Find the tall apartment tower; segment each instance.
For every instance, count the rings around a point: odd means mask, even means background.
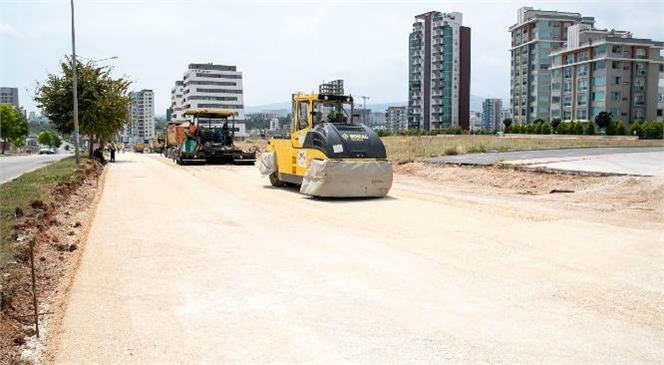
[[[319,93],[323,94],[340,95],[344,95],[344,89],[343,80],[334,80],[327,83],[324,83],[319,86]]]
[[[409,39],[409,90],[408,123],[409,128],[428,130],[444,128],[457,125],[469,129],[470,107],[470,28],[462,26],[462,13],[443,13],[433,11],[416,16]]]
[[[513,122],[521,124],[531,123],[538,119],[549,120],[550,112],[550,86],[551,74],[549,70],[550,62],[549,56],[552,49],[560,48],[567,39],[568,28],[579,23],[593,27],[595,21],[593,17],[583,17],[578,13],[536,10],[531,7],[523,7],[518,10],[516,23],[509,28],[511,35],[511,93],[510,97],[513,117]]]
[[[388,130],[395,132],[408,129],[407,107],[403,106],[391,106],[387,108],[385,115],[385,120]]]
[[[0,103],[12,104],[17,111],[19,107],[19,101],[18,88],[10,87],[0,87]]]
[[[633,38],[631,33],[626,31],[604,30],[595,29],[584,23],[569,27],[566,44],[551,52],[551,118],[559,118],[563,120],[593,120],[601,111],[611,112],[613,120],[621,120],[627,127],[633,120],[657,120],[658,89],[660,78],[660,68],[664,60],[659,51],[664,49],[664,43],[645,39]]]
[[[133,94],[133,98],[130,127],[131,127],[131,134],[134,138],[134,141],[146,141],[155,138],[154,100],[154,94],[152,90],[142,90]]]
[[[487,99],[483,102],[482,125],[482,130],[488,131],[499,130],[502,122],[501,118],[502,112],[502,99]]]
[[[234,120],[236,137],[247,137],[245,123],[243,95],[242,73],[237,71],[237,66],[219,65],[210,63],[202,64],[191,63],[184,74],[182,94],[182,112],[193,109],[199,109],[210,108],[231,110],[235,112]],[[223,120],[211,120],[212,126],[222,127]]]
[[[176,81],[175,84],[171,90],[171,108],[172,110],[171,115],[171,120],[180,121],[184,119],[183,112],[183,81]]]

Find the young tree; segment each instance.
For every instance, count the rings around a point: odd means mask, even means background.
[[[611,136],[616,134],[616,123],[612,121],[609,121],[607,125],[605,130],[606,134]]]
[[[40,132],[37,136],[37,142],[41,145],[45,145],[50,147],[48,148],[52,148],[55,143],[55,140],[56,136],[52,133],[49,131],[44,130]]]
[[[503,123],[505,127],[505,131],[508,131],[513,122],[514,121],[510,118],[507,118],[503,120]]]
[[[541,134],[546,135],[552,134],[551,133],[551,129],[548,123],[542,123],[541,128]]]
[[[110,139],[120,131],[128,119],[128,110],[132,100],[128,90],[131,82],[122,78],[114,79],[111,74],[111,68],[107,66],[98,67],[92,61],[85,64],[77,62],[77,81],[79,120],[80,131],[82,135],[88,135],[92,141],[96,138]],[[38,84],[34,100],[58,131],[64,134],[70,134],[74,132],[73,111],[73,94],[72,63],[70,58],[66,57],[65,61],[61,62],[61,74],[49,74],[46,83]],[[89,147],[91,156],[93,148],[92,142]]]
[[[556,132],[558,134],[567,134],[567,129],[566,124],[568,123],[560,123],[557,125]]]
[[[634,121],[633,121],[630,126],[630,135],[637,136],[639,136],[642,129],[641,125],[638,120]]]
[[[551,126],[553,130],[557,130],[558,127],[561,123],[561,119],[559,118],[553,118],[551,121]]]
[[[584,134],[584,130],[583,125],[581,122],[577,121],[574,125],[573,134],[579,135],[583,135]]]
[[[22,147],[25,143],[25,139],[29,136],[29,124],[24,114],[18,111],[10,104],[0,104],[0,138],[11,143],[18,148]],[[5,144],[3,142],[1,154],[5,154]]]
[[[600,112],[595,118],[595,123],[599,128],[603,129],[608,127],[610,122],[611,122],[612,114],[607,112]]]
[[[591,121],[589,121],[586,127],[585,132],[586,135],[594,135],[595,133],[595,127],[593,122]]]

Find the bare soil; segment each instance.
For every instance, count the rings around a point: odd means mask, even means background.
[[[91,160],[85,160],[73,178],[63,183],[58,184],[53,192],[56,202],[49,205],[40,200],[36,200],[31,203],[30,211],[21,211],[12,226],[17,252],[16,260],[10,263],[10,269],[18,271],[18,281],[11,284],[17,289],[11,299],[4,303],[0,319],[0,364],[10,364],[29,363],[38,357],[40,350],[40,342],[36,340],[32,287],[30,264],[30,244],[34,245],[35,273],[39,313],[44,313],[39,320],[40,334],[42,338],[48,335],[50,318],[61,309],[55,301],[59,292],[67,290],[84,246],[88,226],[92,217],[95,196],[103,169],[101,165]]]

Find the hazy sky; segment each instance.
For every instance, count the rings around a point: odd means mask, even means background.
[[[316,90],[323,80],[344,79],[347,93],[370,96],[369,103],[407,101],[408,59],[408,38],[415,15],[434,10],[443,12],[462,11],[464,25],[471,28],[472,55],[471,95],[509,98],[509,27],[516,22],[517,9],[524,5],[541,9],[576,12],[596,18],[596,27],[631,31],[635,37],[664,41],[664,1],[532,1],[528,2],[484,1],[387,2],[383,1],[288,1],[166,1],[76,0],[76,53],[93,60],[116,56],[120,58],[99,63],[114,66],[115,76],[125,75],[132,80],[134,89],[152,89],[155,93],[156,114],[161,115],[170,104],[170,90],[176,80],[180,80],[189,63],[208,63],[235,65],[243,72],[245,105],[249,106],[289,100],[292,92]],[[69,1],[0,0],[0,86],[19,87],[20,103],[30,111],[36,109],[32,100],[36,81],[44,81],[48,73],[59,72],[58,62],[71,51],[71,17]]]

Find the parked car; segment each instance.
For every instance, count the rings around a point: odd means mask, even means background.
[[[40,149],[39,152],[40,156],[42,154],[54,154],[54,151],[47,147],[44,147]]]

